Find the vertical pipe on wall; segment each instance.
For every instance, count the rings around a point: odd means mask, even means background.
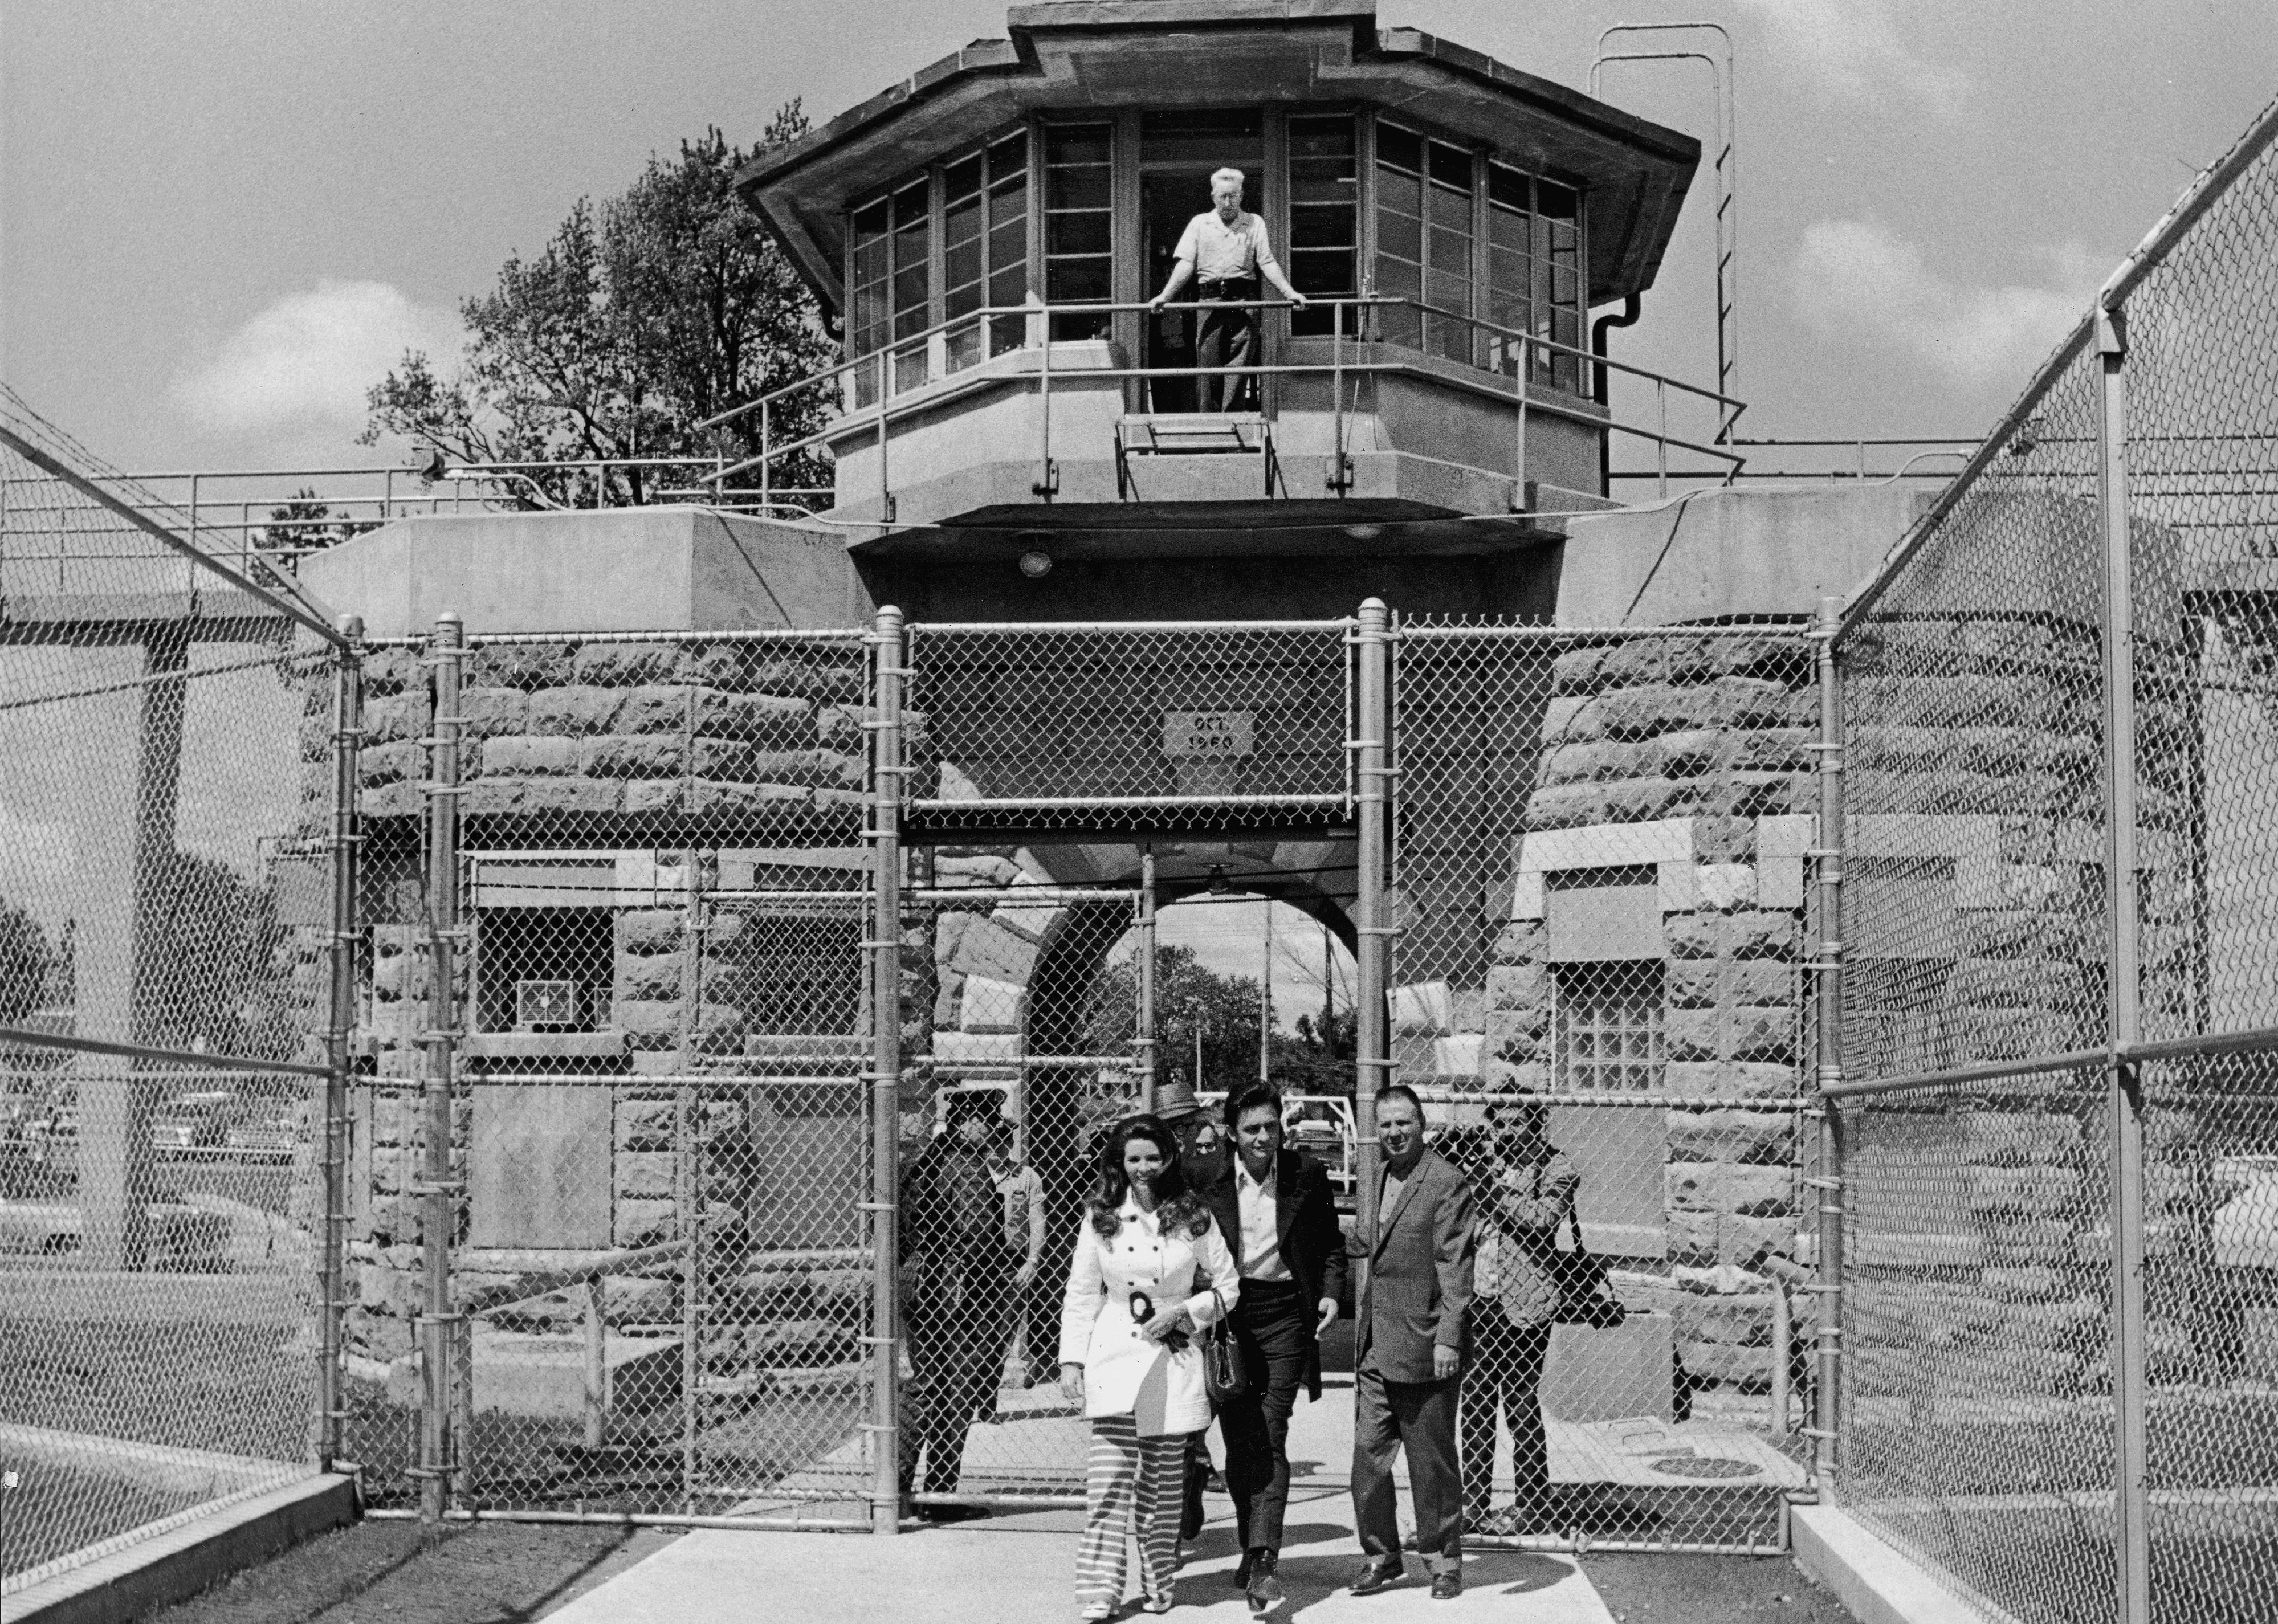
[[[1812,854],[1818,932],[1811,964],[1817,1087],[1821,1092],[1817,1190],[1816,1356],[1813,1414],[1808,1430],[1813,1440],[1814,1478],[1823,1499],[1831,1499],[1838,1461],[1844,1253],[1844,1139],[1839,1103],[1823,1092],[1842,1080],[1843,731],[1838,642],[1841,623],[1838,599],[1823,599],[1817,635],[1816,663],[1820,719],[1817,836]]]
[[[2098,429],[2099,478],[2105,572],[2103,628],[2107,827],[2106,905],[2111,1044],[2116,1056],[2107,1069],[2114,1194],[2113,1353],[2115,1404],[2115,1547],[2120,1624],[2145,1624],[2150,1615],[2144,1290],[2144,1174],[2140,1067],[2117,1059],[2116,1052],[2141,1040],[2133,605],[2125,415],[2125,334],[2122,313],[2099,305],[2094,318],[2103,381]]]
[[[355,1000],[359,754],[363,723],[362,618],[345,614],[337,624],[347,645],[340,651],[335,672],[333,828],[328,848],[331,889],[328,949],[329,996],[323,1146],[323,1226],[321,1231],[317,1465],[330,1472],[341,1452],[344,1415],[340,1376],[348,1189],[348,1121]]]
[[[1357,756],[1357,865],[1356,1102],[1357,1182],[1356,1212],[1359,1234],[1374,1237],[1380,1161],[1373,1094],[1392,1079],[1387,1038],[1387,925],[1384,916],[1389,820],[1387,748],[1389,731],[1388,675],[1389,616],[1383,600],[1371,598],[1361,605],[1354,640],[1357,673],[1357,732],[1352,744]]]
[[[427,842],[426,903],[429,971],[427,1022],[422,1035],[424,1143],[422,1176],[415,1189],[423,1199],[421,1230],[426,1301],[420,1329],[424,1380],[421,1443],[422,1519],[440,1522],[447,1505],[459,1445],[452,1428],[456,1315],[451,1306],[450,1263],[458,1185],[452,1176],[456,1025],[455,951],[459,934],[458,819],[463,627],[459,616],[447,612],[436,620],[430,656],[433,701],[429,729],[430,770],[426,788]]]
[[[872,729],[872,912],[868,934],[872,1025],[870,1231],[874,1278],[872,1345],[874,1369],[872,1532],[890,1536],[898,1532],[899,1364],[901,1327],[898,1269],[899,1165],[901,856],[898,821],[903,771],[901,738],[904,667],[904,616],[889,605],[877,610],[872,638],[876,704]]]
[[[1140,1081],[1140,1109],[1150,1114],[1156,1109],[1159,1082],[1157,1004],[1157,927],[1156,861],[1150,845],[1142,847],[1135,963],[1135,1056]]]

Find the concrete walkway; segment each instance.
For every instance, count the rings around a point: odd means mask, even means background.
[[[1077,1616],[1072,1576],[1081,1513],[1042,1511],[880,1538],[853,1535],[695,1530],[550,1616],[548,1624],[750,1624],[753,1620],[799,1620],[801,1624],[1067,1624]],[[1280,1573],[1290,1599],[1277,1617],[1312,1624],[1395,1624],[1428,1619],[1438,1624],[1513,1618],[1513,1598],[1524,1597],[1526,1624],[1612,1624],[1611,1613],[1571,1558],[1510,1551],[1478,1553],[1465,1560],[1465,1594],[1455,1603],[1432,1603],[1420,1562],[1411,1556],[1403,1585],[1365,1600],[1342,1593],[1360,1566],[1346,1480],[1352,1434],[1350,1388],[1329,1387],[1318,1405],[1299,1401],[1289,1441],[1295,1476]],[[1212,1496],[1212,1521],[1181,1573],[1175,1617],[1224,1622],[1249,1618],[1243,1595],[1227,1582],[1239,1558],[1227,1499]]]

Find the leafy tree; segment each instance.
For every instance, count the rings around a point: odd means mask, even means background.
[[[47,1003],[57,956],[38,921],[27,911],[13,904],[0,903],[0,1024],[13,1025]]]
[[[289,554],[326,548],[378,526],[376,522],[357,522],[336,515],[329,505],[316,499],[314,489],[303,486],[284,503],[269,510],[270,523],[263,530],[260,545],[271,552]]]
[[[733,175],[750,157],[803,134],[809,124],[796,99],[780,110],[752,150],[730,145],[717,128],[682,145],[677,163],[654,157],[626,193],[595,208],[582,199],[535,258],[509,255],[493,291],[461,304],[469,339],[459,370],[447,377],[425,354],[413,351],[370,393],[363,445],[393,436],[428,442],[461,461],[536,461],[722,455],[735,461],[759,450],[759,414],[699,433],[696,423],[813,374],[833,359],[815,302],[781,250],[733,192]],[[521,505],[593,503],[593,473],[547,469],[500,488]],[[773,443],[797,440],[821,427],[829,395],[818,385],[770,408]],[[687,480],[662,469],[611,469],[608,499],[638,503]],[[821,461],[803,455],[777,461],[771,483],[778,486],[828,483]]]
[[[1220,976],[1200,964],[1191,949],[1173,945],[1158,949],[1156,973],[1156,1001],[1159,1064],[1166,1078],[1193,1073],[1196,1031],[1202,1033],[1202,1091],[1230,1091],[1257,1076],[1260,985],[1254,978]],[[1296,1035],[1276,1030],[1272,1036],[1268,1069],[1286,1093],[1351,1093],[1356,1022],[1349,1009],[1340,1011],[1326,1038],[1312,1015],[1299,1016]],[[1116,1054],[1128,1045],[1135,1023],[1136,995],[1135,969],[1128,961],[1105,967],[1094,983],[1085,1028],[1092,1054]]]
[[[272,891],[248,882],[226,864],[211,858],[177,852],[157,892],[153,926],[160,935],[151,958],[160,972],[141,1018],[148,1025],[136,1037],[157,1047],[274,1056],[290,1055],[298,1040],[286,927],[279,920]]]

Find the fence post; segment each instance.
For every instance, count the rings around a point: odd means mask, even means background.
[[[2125,334],[2122,311],[2106,309],[2099,298],[2093,318],[2103,379],[2098,427],[2099,489],[2106,567],[2103,638],[2107,776],[2106,918],[2112,1059],[2107,1068],[2112,1133],[2115,1529],[2118,1614],[2121,1624],[2146,1624],[2150,1617],[2144,1262],[2144,1194],[2141,1079],[2138,1066],[2119,1056],[2140,1039],[2140,956],[2137,869],[2134,636],[2125,420]]]
[[[458,823],[460,699],[464,627],[458,615],[447,612],[436,620],[431,654],[433,706],[430,722],[430,772],[425,788],[427,822],[426,911],[429,954],[428,1014],[422,1037],[425,1144],[422,1176],[412,1190],[424,1199],[422,1234],[426,1307],[420,1326],[423,1375],[421,1452],[421,1520],[439,1523],[445,1512],[460,1445],[452,1427],[456,1315],[451,1299],[450,1261],[458,1186],[452,1174],[455,1022],[455,961],[459,925]]]
[[[1148,1114],[1155,1111],[1159,1084],[1159,1047],[1158,1041],[1156,958],[1157,939],[1156,864],[1150,844],[1142,848],[1135,971],[1135,1047],[1140,1085],[1140,1109]],[[1202,1084],[1198,1077],[1193,1084],[1198,1091]]]
[[[359,754],[363,723],[362,618],[345,614],[338,623],[348,645],[340,651],[335,675],[333,829],[329,845],[331,894],[328,948],[329,988],[324,1123],[320,1276],[318,1467],[331,1472],[341,1451],[343,1413],[340,1373],[348,1190],[346,1172],[352,1059],[349,1046],[355,1023],[358,881],[357,877]]]
[[[873,720],[872,881],[873,911],[869,932],[872,1033],[872,1163],[869,1208],[874,1276],[874,1308],[871,1343],[874,1354],[872,1533],[889,1536],[899,1532],[899,1362],[901,1338],[898,1267],[901,864],[898,818],[902,789],[903,615],[889,605],[877,611],[872,641],[876,662],[876,714]]]
[[[1356,1101],[1357,1176],[1356,1210],[1357,1232],[1374,1236],[1380,1163],[1373,1094],[1392,1079],[1387,1038],[1386,942],[1389,932],[1383,917],[1387,874],[1389,783],[1387,758],[1389,732],[1388,675],[1388,610],[1380,599],[1369,598],[1360,606],[1355,640],[1358,672],[1356,737],[1357,830]]]
[[[1843,726],[1838,639],[1841,623],[1838,600],[1829,597],[1822,601],[1817,654],[1821,736],[1815,749],[1818,758],[1818,831],[1812,853],[1819,936],[1809,967],[1814,981],[1815,1047],[1821,1111],[1818,1155],[1816,1294],[1817,1298],[1813,1416],[1807,1430],[1813,1440],[1814,1481],[1823,1501],[1832,1501],[1839,1455],[1845,1208],[1843,1125],[1840,1103],[1824,1092],[1842,1079],[1841,1047],[1842,989]]]
[[[682,849],[684,899],[682,995],[677,1065],[681,1077],[675,1092],[675,1192],[679,1238],[685,1242],[681,1285],[683,1505],[692,1510],[699,1484],[699,1391],[704,1370],[702,1296],[704,1278],[702,1212],[705,1191],[703,1135],[704,1096],[690,1079],[696,1074],[702,1033],[704,987],[705,904],[700,850],[692,844]]]

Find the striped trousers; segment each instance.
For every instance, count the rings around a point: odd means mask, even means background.
[[[1094,1417],[1087,1468],[1087,1518],[1079,1549],[1076,1576],[1079,1604],[1120,1607],[1123,1600],[1127,1537],[1137,1534],[1143,1589],[1149,1597],[1168,1597],[1174,1581],[1187,1435],[1141,1437],[1132,1414]]]

